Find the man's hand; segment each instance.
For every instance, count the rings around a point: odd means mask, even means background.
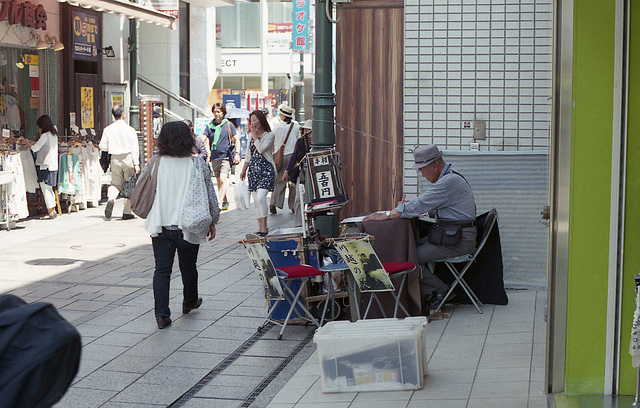
[[[378,221],[385,220],[389,219],[389,216],[385,213],[380,213],[376,212],[368,215],[363,219],[364,222],[369,221]]]
[[[237,151],[234,156],[233,162],[234,164],[235,165],[239,164],[241,160],[240,154]]]
[[[140,172],[140,166],[138,165],[134,165],[134,170],[136,174],[139,174]]]
[[[283,183],[287,183],[289,179],[289,175],[287,170],[285,170],[283,175],[282,180]]]
[[[402,214],[400,212],[393,210],[391,210],[388,214],[384,212],[380,213],[376,212],[369,215],[363,218],[363,222],[370,221],[377,221],[395,219],[400,218]]]
[[[215,238],[216,234],[216,228],[214,224],[210,225],[209,230],[206,237],[208,241],[210,241]]]

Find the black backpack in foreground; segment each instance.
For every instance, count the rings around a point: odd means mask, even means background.
[[[50,407],[60,400],[78,372],[82,345],[80,335],[77,330],[58,313],[53,305],[41,302],[30,304],[13,295],[0,295],[0,408],[17,407],[39,408]]]

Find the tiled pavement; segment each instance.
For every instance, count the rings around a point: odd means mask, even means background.
[[[431,322],[427,331],[430,374],[423,390],[399,392],[322,394],[312,327],[291,326],[279,342],[275,328],[259,333],[255,330],[264,315],[264,298],[243,251],[236,241],[257,228],[254,210],[223,212],[215,241],[201,246],[198,265],[200,274],[200,293],[204,300],[202,307],[188,315],[180,315],[181,287],[179,272],[173,276],[171,292],[174,323],[166,329],[158,331],[154,321],[152,292],[153,258],[148,234],[142,227],[142,220],[122,221],[118,217],[107,222],[102,218],[103,206],[45,221],[33,220],[21,222],[11,231],[0,231],[0,293],[14,293],[29,302],[50,301],[83,335],[83,353],[80,371],[71,388],[56,407],[274,407],[470,407],[547,407],[543,391],[546,293],[542,291],[511,292],[509,306],[486,305],[481,316],[472,307],[462,306],[453,309],[451,319]],[[292,215],[287,211],[269,217],[270,229],[292,225]],[[120,214],[122,204],[117,202],[114,216]]]

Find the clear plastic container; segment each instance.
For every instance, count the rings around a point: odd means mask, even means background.
[[[424,377],[427,373],[426,336],[427,319],[423,316],[417,317],[362,320],[356,322],[342,321],[331,322],[316,331],[313,341],[317,344],[320,363],[323,393],[398,390],[413,390],[422,388],[424,384]]]

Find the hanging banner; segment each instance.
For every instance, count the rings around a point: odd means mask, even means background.
[[[298,51],[309,50],[309,6],[310,0],[293,0],[293,30],[292,49]]]

